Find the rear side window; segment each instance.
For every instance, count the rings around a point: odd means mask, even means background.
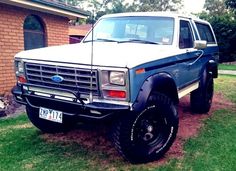
[[[200,23],[196,23],[197,29],[198,29],[201,40],[206,40],[208,44],[215,44],[216,42],[214,38],[213,34],[209,25]]]

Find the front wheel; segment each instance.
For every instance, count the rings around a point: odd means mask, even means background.
[[[31,108],[33,107],[26,106],[26,112],[29,119],[32,123],[35,126],[43,132],[46,133],[55,133],[64,132],[68,131],[74,127],[76,123],[75,120],[69,119],[67,119],[63,121],[65,123],[58,123],[46,120],[39,118],[39,109]]]
[[[116,147],[121,154],[128,160],[132,163],[143,163],[152,161],[157,159],[164,155],[167,152],[174,141],[177,133],[178,127],[178,115],[175,107],[171,101],[168,97],[162,94],[157,93],[153,93],[149,98],[147,106],[142,112],[138,113],[129,113],[124,117],[117,123],[113,132],[113,140]]]

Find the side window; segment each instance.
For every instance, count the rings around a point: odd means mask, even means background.
[[[212,32],[209,25],[200,23],[196,23],[197,28],[200,36],[201,40],[206,40],[208,44],[215,44],[216,42],[215,40]]]
[[[30,16],[27,16],[24,22],[24,27],[23,25],[24,33],[24,46],[25,50],[33,49],[38,48],[44,47],[46,46],[45,31],[42,21],[38,16],[32,15],[28,15]]]
[[[193,37],[191,27],[189,22],[187,21],[181,20],[180,22],[180,26],[179,41],[179,46],[181,49],[188,48],[192,48],[193,46]]]

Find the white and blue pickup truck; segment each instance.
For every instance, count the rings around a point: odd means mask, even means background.
[[[115,147],[128,160],[133,163],[141,163],[156,160],[165,154],[173,143],[177,134],[179,121],[176,107],[180,98],[190,93],[191,109],[196,113],[207,113],[210,109],[212,101],[214,85],[213,79],[218,77],[217,64],[219,55],[217,42],[211,25],[207,22],[194,17],[168,13],[151,12],[149,13],[127,13],[106,15],[100,18],[93,28],[79,44],[50,47],[20,52],[15,55],[15,64],[17,84],[12,90],[13,95],[18,103],[26,105],[27,114],[31,122],[43,132],[54,133],[68,130],[79,121],[85,119],[100,120],[109,118],[114,124],[112,135]]]

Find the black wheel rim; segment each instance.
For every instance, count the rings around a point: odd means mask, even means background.
[[[165,114],[158,110],[156,106],[152,106],[145,110],[138,118],[133,126],[133,139],[135,147],[136,147],[143,150],[144,155],[149,154],[162,148],[166,143],[168,139],[170,133],[170,129],[168,125],[167,120],[164,116],[164,115]]]

